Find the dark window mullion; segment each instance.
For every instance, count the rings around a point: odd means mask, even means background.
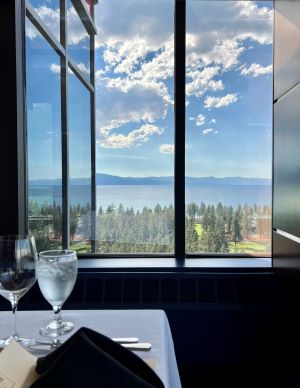
[[[69,213],[70,215],[69,206],[69,162],[68,119],[68,61],[66,57],[61,56],[61,134],[62,166],[62,247],[67,250],[69,246]],[[62,0],[60,2],[61,7],[60,24],[61,43],[67,51],[67,24],[66,1]]]
[[[95,115],[95,92],[90,92],[90,103],[91,135],[91,251],[94,252],[96,251],[96,216],[97,218],[96,209],[96,148]],[[95,37],[92,35],[90,38],[90,67],[91,77],[90,81],[95,88],[95,54],[94,50],[95,44]]]
[[[174,197],[175,219],[175,229],[174,233],[175,241],[175,256],[178,265],[184,264],[185,254],[185,51],[186,17],[186,0],[175,0],[175,32],[174,36],[175,40],[175,54],[174,58],[175,64],[174,72],[175,86],[175,144],[174,163],[175,167],[174,182]]]

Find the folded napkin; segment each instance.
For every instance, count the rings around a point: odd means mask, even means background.
[[[140,358],[137,355],[126,349],[109,338],[97,332],[87,328],[82,327],[58,348],[47,355],[37,359],[36,372],[42,376],[29,387],[32,388],[51,388],[55,387],[72,388],[92,387],[111,388],[123,387],[126,388],[163,388],[164,386],[162,382],[152,369]]]

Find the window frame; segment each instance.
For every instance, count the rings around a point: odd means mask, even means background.
[[[96,28],[93,20],[83,0],[71,0],[86,29],[90,34],[90,41],[91,45],[90,56],[91,75],[89,81],[68,54],[67,41],[66,0],[60,0],[60,43],[43,22],[32,6],[26,0],[22,0],[23,8],[23,26],[26,16],[30,20],[55,51],[59,54],[61,62],[61,81],[62,135],[62,188],[63,192],[62,205],[62,243],[64,248],[69,247],[69,188],[68,179],[69,175],[68,166],[68,114],[67,110],[68,94],[68,65],[89,91],[91,96],[90,105],[91,129],[91,193],[91,210],[92,234],[91,238],[92,252],[87,254],[78,254],[79,258],[84,259],[88,268],[101,264],[104,258],[108,260],[107,265],[111,266],[111,259],[115,260],[114,268],[127,267],[126,261],[118,259],[135,259],[134,268],[143,268],[143,262],[137,259],[156,259],[155,263],[148,260],[143,261],[146,266],[157,268],[161,267],[159,258],[162,260],[162,266],[180,268],[191,268],[191,258],[195,267],[203,267],[203,260],[228,259],[253,259],[253,264],[249,267],[262,267],[254,256],[246,254],[187,253],[185,249],[185,132],[179,129],[185,127],[185,119],[186,111],[185,103],[186,31],[186,0],[174,0],[174,46],[175,50],[174,59],[174,149],[174,254],[163,254],[149,253],[139,254],[133,253],[129,254],[115,253],[108,254],[95,252],[96,220],[96,153],[95,108],[95,40]],[[28,196],[26,196],[25,206],[26,210],[25,220],[28,229]],[[28,184],[26,172],[25,185],[27,194]],[[230,269],[239,267],[238,261],[236,266],[229,265]],[[27,156],[27,147],[24,152],[23,158]],[[93,258],[94,264],[87,264]],[[204,267],[209,267],[209,261]],[[25,108],[25,96],[24,98],[24,110]],[[22,170],[18,174],[22,176]],[[25,40],[24,27],[23,32]]]
[[[96,224],[93,215],[96,211],[96,191],[95,187],[96,179],[96,159],[95,108],[95,49],[94,51],[96,28],[94,22],[87,9],[83,0],[70,0],[90,37],[90,80],[84,75],[68,53],[68,36],[67,13],[67,0],[60,0],[60,41],[55,37],[45,24],[29,2],[25,0],[25,13],[24,24],[27,17],[30,21],[43,37],[57,53],[60,58],[60,78],[61,100],[61,138],[62,160],[62,247],[68,250],[70,241],[70,212],[69,189],[69,137],[68,114],[68,67],[72,70],[76,76],[90,94],[90,117],[91,139],[91,215],[92,235],[95,235],[95,230]],[[91,250],[95,251],[95,239],[91,239]],[[26,200],[28,209],[28,195]],[[27,225],[28,223],[28,211],[27,212]]]

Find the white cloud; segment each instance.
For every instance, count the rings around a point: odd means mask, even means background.
[[[50,65],[50,71],[55,74],[60,74],[61,66],[57,64],[54,63]]]
[[[203,131],[200,131],[204,134],[202,135],[206,135],[212,132],[213,132],[215,131],[211,128],[206,128],[208,129],[204,129]]]
[[[209,123],[211,124],[215,124],[216,123],[216,119],[213,118]]]
[[[83,41],[89,42],[88,34],[83,26],[81,21],[74,7],[72,6],[67,9],[68,36],[68,44],[73,45],[77,45]],[[47,5],[43,5],[38,7],[34,7],[35,10],[46,25],[59,41],[60,29],[60,12],[59,8],[55,9],[45,6]],[[40,35],[31,23],[27,23],[26,28],[26,36],[32,40]]]
[[[252,1],[196,1],[188,3],[187,10],[187,24],[188,28],[187,43],[187,65],[190,66],[197,62],[202,66],[217,64],[223,68],[228,69],[237,64],[241,53],[245,50],[243,43],[246,39],[250,39],[260,44],[268,44],[272,43],[272,10],[259,6],[259,3]]]
[[[203,114],[199,114],[196,118],[196,124],[197,126],[201,126],[205,124],[205,119],[206,119],[204,115]]]
[[[192,78],[192,82],[188,82],[186,86],[186,91],[187,95],[194,95],[198,97],[202,96],[206,91],[210,90],[215,91],[219,90],[223,90],[224,86],[221,80],[216,81],[216,80],[211,79],[215,76],[219,74],[220,67],[214,66],[216,67],[207,67],[202,70],[197,69],[199,68],[189,70],[187,73],[187,78]]]
[[[60,29],[59,25],[60,19],[60,10],[58,9],[53,9],[44,5],[39,7],[34,7],[35,10],[46,25],[49,28],[56,38],[58,38]],[[26,26],[26,36],[31,40],[35,38],[40,35],[39,33],[31,23],[27,23]]]
[[[153,48],[159,49],[170,37],[174,30],[173,19],[173,15],[174,7],[172,2],[168,1],[148,1],[132,0],[128,1],[112,0],[100,1],[95,10],[95,22],[98,30],[98,34],[96,38],[97,47],[103,47],[110,46],[112,41],[119,42],[133,42],[142,37],[145,41],[145,46],[153,50]]]
[[[90,74],[90,70],[84,63],[80,63],[78,65],[77,63],[77,67],[81,70],[80,71],[87,74]]]
[[[174,145],[172,144],[163,144],[161,145],[160,146],[160,152],[162,153],[169,154],[173,154],[174,152]]]
[[[67,9],[68,36],[68,44],[71,45],[77,45],[82,42],[84,41],[89,42],[89,37],[87,32],[78,16],[77,12],[73,6],[72,6]]]
[[[164,85],[158,85],[152,82],[147,84],[137,80],[131,82],[126,79],[118,78],[119,79],[103,78],[97,82],[97,100],[98,104],[96,121],[99,135],[106,133],[124,124],[138,122],[154,123],[158,119],[166,117],[168,107],[170,103],[164,94]]]
[[[246,66],[242,67],[240,74],[245,76],[249,75],[253,77],[257,77],[258,76],[272,73],[273,67],[272,65],[266,66],[265,67],[261,65],[256,63],[252,63],[251,66],[247,67]]]
[[[104,136],[96,142],[102,147],[107,148],[127,148],[134,145],[139,145],[143,142],[149,141],[149,138],[155,134],[160,135],[164,132],[162,129],[154,125],[146,124],[137,129],[130,132],[126,135],[120,134],[113,134]]]
[[[55,74],[60,74],[61,66],[58,64],[52,63],[50,66],[50,71]],[[89,69],[82,63],[81,63],[77,65],[80,71],[84,73],[89,74]],[[68,69],[68,74],[70,75],[74,75],[73,71],[69,68]]]
[[[161,145],[160,146],[160,151],[161,153],[170,154],[174,154],[174,152],[175,146],[172,144],[163,144]],[[185,149],[188,149],[190,146],[187,144],[185,144]]]
[[[219,108],[230,105],[238,100],[237,94],[235,93],[233,94],[228,94],[222,97],[215,97],[209,96],[205,99],[204,103],[204,107],[209,109],[212,108]]]

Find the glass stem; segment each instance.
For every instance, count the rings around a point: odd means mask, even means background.
[[[57,324],[59,327],[59,323],[61,320],[61,306],[54,305],[53,307],[54,315],[54,320]]]
[[[19,340],[19,336],[17,332],[17,325],[16,318],[18,303],[18,299],[14,297],[12,301],[11,299],[12,311],[12,315],[13,313],[12,320],[12,332],[11,337],[15,339],[15,340]]]

